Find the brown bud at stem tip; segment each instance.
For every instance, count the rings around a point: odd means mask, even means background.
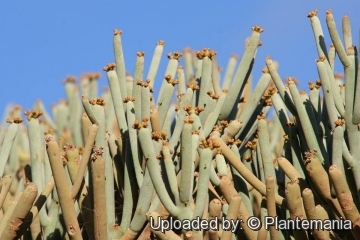
[[[267,118],[266,117],[266,115],[262,113],[263,114],[258,115],[257,118],[259,120]]]
[[[116,65],[115,63],[110,63],[106,65],[106,66],[102,69],[107,72],[113,70],[115,70],[113,69],[117,66]]]
[[[294,83],[296,85],[298,85],[299,82],[293,77],[289,77],[285,79],[285,81],[287,84]]]
[[[54,133],[54,131],[53,130],[49,128],[50,129],[47,129],[44,133],[45,137],[47,135],[53,135]]]
[[[198,51],[197,50],[196,55],[198,59],[203,59],[205,57],[209,57],[210,59],[217,54],[216,51],[212,50],[209,49],[211,48],[204,48],[200,51]]]
[[[105,100],[102,98],[94,98],[96,99],[89,100],[89,103],[93,105],[95,105],[104,106],[105,104]]]
[[[138,52],[136,53],[137,57],[142,57],[146,54],[145,53],[143,50],[142,52]]]
[[[269,73],[269,71],[267,67],[265,67],[262,69],[262,73]]]
[[[316,62],[324,62],[326,58],[323,56],[319,57],[317,60],[316,58]]]
[[[125,97],[124,99],[123,97],[123,102],[126,103],[130,101],[134,102],[135,101],[135,97]]]
[[[264,31],[260,26],[255,25],[255,26],[252,27],[252,30],[256,32],[260,33]]]
[[[122,33],[122,31],[117,29],[114,29],[114,35],[121,35]]]
[[[166,41],[161,40],[157,42],[156,45],[160,45],[164,46],[165,42]]]
[[[336,126],[343,126],[345,123],[345,119],[339,118],[341,119],[339,119],[335,121],[334,122]]]
[[[16,123],[17,124],[22,123],[23,119],[22,121],[22,118],[18,118],[20,117],[16,118],[9,118],[5,121],[8,123]]]
[[[30,120],[32,118],[36,119],[42,115],[44,113],[41,111],[31,110],[33,111],[25,111],[24,114],[26,115],[28,120]]]
[[[102,155],[103,153],[103,147],[98,147],[94,146],[93,148],[93,152],[91,156],[91,160],[95,161],[97,157]]]
[[[227,89],[223,89],[222,92],[227,93],[230,91]]]
[[[188,88],[191,88],[193,90],[199,90],[199,85],[198,85],[195,83],[189,83],[187,84]]]
[[[185,123],[192,124],[193,123],[193,119],[192,119],[188,117],[187,116],[184,120]]]
[[[72,83],[76,82],[76,77],[74,76],[67,76],[65,80],[63,80],[63,84],[68,83]]]
[[[167,135],[165,132],[158,132],[156,131],[151,133],[152,137],[152,139],[157,141],[159,140],[165,140],[165,139]],[[163,142],[165,141],[161,141]]]
[[[314,10],[310,12],[309,12],[307,16],[309,18],[316,16],[318,12],[318,10]]]
[[[170,59],[174,59],[179,61],[179,59],[182,55],[183,54],[179,52],[175,52],[172,54],[170,53],[166,56]]]
[[[314,156],[317,151],[318,150],[314,149],[312,150],[311,150],[307,152],[305,152],[305,162],[311,161],[310,160],[313,155]]]

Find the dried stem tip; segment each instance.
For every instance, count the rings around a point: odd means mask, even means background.
[[[198,87],[200,86],[195,83],[189,83],[188,82],[187,87],[192,89],[193,90],[199,90],[200,87]]]
[[[137,85],[139,85],[143,87],[149,87],[150,79],[146,79],[148,80],[145,80],[145,82],[140,81],[142,80],[137,81]]]
[[[200,130],[193,130],[192,133],[192,135],[199,135],[200,134]]]
[[[200,141],[201,143],[199,145],[200,148],[209,148],[211,149],[220,148],[221,144],[220,146],[220,143],[212,141],[214,140],[208,139],[206,140],[205,138],[201,138]]]
[[[264,106],[271,106],[273,105],[271,97],[271,96],[273,96],[268,93],[264,93],[261,98],[261,101],[260,101],[263,105]]]
[[[28,110],[23,113],[27,116],[28,121],[29,120],[32,118],[36,119],[40,117],[43,113],[42,111],[31,110],[31,111]]]
[[[161,140],[165,140],[167,135],[167,133],[165,132],[155,131],[151,133],[152,137],[152,139],[156,141]]]
[[[212,91],[208,91],[207,94],[213,99],[219,99],[220,95],[215,93]]]
[[[54,130],[50,128],[45,131],[44,132],[44,133],[45,136],[49,135],[53,135],[54,134]]]
[[[90,73],[85,73],[81,76],[81,80],[87,79],[91,81],[93,80],[97,80],[101,77],[101,73],[97,72],[98,73],[94,73],[88,72]]]
[[[337,119],[339,120],[334,121],[334,122],[337,128],[338,125],[339,126],[343,126],[345,123],[345,119],[341,118]]]
[[[327,15],[332,14],[332,10],[330,9],[326,11],[326,13]]]
[[[314,149],[312,150],[311,150],[307,152],[305,152],[305,163],[309,162],[311,159],[311,157],[313,157],[317,151],[318,150]]]
[[[156,45],[159,45],[164,46],[165,42],[164,40],[161,40],[157,42]]]
[[[68,143],[64,145],[63,148],[64,151],[70,150],[74,150],[76,148],[73,144],[69,143]]]
[[[266,119],[266,115],[263,113],[257,116],[258,121],[259,120],[264,119]]]
[[[200,112],[204,111],[204,107],[200,106],[194,107],[194,108],[190,105],[186,105],[188,106],[184,106],[183,109],[190,115],[194,113],[194,114],[199,115],[200,113]]]
[[[291,83],[295,83],[293,84],[297,85],[300,83],[293,77],[287,77],[285,80],[285,81],[287,84]]]
[[[122,33],[122,31],[117,29],[114,29],[114,35],[121,35]]]
[[[137,57],[142,57],[146,54],[145,53],[143,50],[142,52],[138,52],[136,53]]]
[[[218,125],[214,125],[213,130],[213,132],[217,132],[222,133],[223,132],[223,128],[222,127]]]
[[[54,140],[53,135],[46,135],[45,137],[45,141],[46,147],[50,141]]]
[[[222,120],[218,123],[222,124],[220,125],[225,128],[228,127],[229,123],[227,120]]]
[[[170,53],[166,56],[170,59],[174,59],[179,61],[179,59],[182,55],[183,54],[179,52],[175,52],[172,54]]]
[[[63,84],[68,83],[72,83],[76,82],[76,77],[74,76],[67,76],[65,80],[63,80]]]
[[[320,80],[317,80],[316,83],[314,83],[310,81],[308,82],[309,88],[310,90],[319,89],[321,87],[321,83]]]
[[[198,51],[197,50],[196,55],[198,59],[203,59],[205,57],[209,57],[210,59],[217,54],[216,51],[212,50],[209,49],[211,48],[204,48],[200,51]]]
[[[235,140],[234,138],[231,138],[227,140],[227,144],[229,145],[233,145],[240,146],[240,144],[243,142],[239,139]]]
[[[147,128],[149,124],[149,122],[148,124],[149,120],[148,118],[144,118],[141,123],[137,120],[135,120],[133,125],[131,126],[135,129],[140,130],[142,128]]]
[[[268,75],[269,71],[267,67],[266,68],[265,66],[262,70],[262,73],[267,73]]]
[[[246,162],[250,162],[251,160],[251,155],[246,155],[245,154],[244,159]]]
[[[326,56],[323,56],[319,57],[317,60],[316,58],[316,62],[324,62],[326,58],[324,57]]]
[[[277,88],[273,87],[269,87],[268,92],[269,95],[273,95],[277,93],[278,92]]]
[[[309,12],[307,16],[309,18],[316,16],[318,12],[318,10],[314,10],[310,12]]]
[[[117,66],[116,65],[115,63],[110,63],[106,65],[106,66],[102,69],[107,72],[113,70],[115,70],[113,69]]]
[[[105,104],[105,100],[102,98],[94,98],[96,99],[89,100],[89,103],[93,105],[97,105],[104,106]]]
[[[168,83],[173,85],[173,86],[179,83],[179,81],[174,79],[171,79],[171,75],[166,75],[164,78]]]
[[[184,120],[184,122],[188,124],[192,124],[194,120],[192,118],[188,117],[187,116]],[[185,107],[184,106],[184,108],[185,108]]]
[[[252,149],[252,150],[256,150],[257,139],[253,139],[255,140],[249,141],[245,144],[245,148]]]
[[[284,141],[287,142],[291,139],[290,138],[289,135],[285,135],[287,134],[283,135]]]
[[[16,123],[17,124],[22,123],[23,119],[22,121],[22,118],[18,117],[16,118],[9,118],[5,121],[8,123]]]
[[[124,99],[123,97],[123,102],[126,103],[130,101],[134,102],[135,101],[135,97],[125,97]]]
[[[288,121],[286,124],[286,126],[290,127],[295,126],[296,126],[296,123],[294,122]]]
[[[252,27],[252,30],[256,32],[260,33],[264,31],[260,26],[256,25]]]
[[[95,161],[97,158],[97,157],[102,155],[103,153],[103,147],[99,147],[93,146],[93,152],[91,156],[91,160]]]

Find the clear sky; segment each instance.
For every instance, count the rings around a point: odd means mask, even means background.
[[[24,109],[32,108],[34,101],[40,97],[48,108],[51,104],[66,96],[61,81],[68,75],[80,76],[84,72],[102,71],[103,66],[114,61],[112,42],[114,28],[121,29],[127,70],[133,74],[136,51],[145,51],[145,76],[150,64],[156,41],[165,40],[165,51],[157,82],[163,75],[167,62],[166,53],[182,50],[188,46],[195,50],[210,47],[218,52],[218,63],[225,69],[230,53],[236,53],[241,56],[243,52],[245,39],[250,35],[252,26],[259,25],[264,29],[261,38],[263,46],[259,48],[254,69],[254,78],[256,82],[265,63],[265,57],[269,55],[280,64],[279,72],[281,77],[294,76],[300,81],[300,88],[308,91],[307,82],[317,80],[317,74],[315,60],[317,56],[312,29],[306,13],[318,8],[327,44],[330,44],[325,21],[325,11],[332,8],[339,30],[341,26],[341,19],[344,14],[349,15],[352,25],[354,42],[357,46],[360,24],[360,0],[346,1],[323,0],[307,1],[287,1],[283,0],[265,1],[216,1],[212,0],[202,1],[162,1],[158,0],[108,1],[46,1],[3,1],[0,10],[0,80],[1,86],[0,103],[0,114],[4,111],[6,104],[11,102],[23,105]],[[108,84],[104,73],[98,83],[103,87]],[[342,72],[342,66],[337,62],[336,67],[337,72]]]

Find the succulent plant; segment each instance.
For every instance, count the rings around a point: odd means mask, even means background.
[[[157,73],[165,46],[164,40],[157,42],[146,78],[144,71],[145,52],[137,52],[134,75],[126,72],[121,30],[114,30],[114,62],[103,67],[109,86],[102,95],[98,95],[98,83],[101,73],[86,73],[78,80],[70,75],[64,82],[66,100],[54,105],[50,114],[39,99],[32,110],[25,111],[26,121],[21,120],[21,106],[11,106],[6,113],[8,128],[1,129],[0,172],[0,239],[188,239],[192,240],[209,239],[360,239],[360,107],[360,78],[357,48],[353,44],[349,17],[344,16],[342,23],[343,42],[335,24],[332,10],[326,11],[326,24],[333,44],[327,49],[321,24],[316,10],[308,14],[314,34],[318,55],[316,62],[319,78],[315,83],[309,82],[309,91],[298,91],[298,81],[292,76],[283,81],[277,71],[278,64],[269,57],[264,60],[266,65],[253,90],[252,71],[263,28],[254,26],[241,59],[231,54],[225,74],[220,74],[216,52],[208,47],[196,52],[186,47],[183,52],[169,53],[167,67],[164,74]],[[343,76],[334,72],[334,63],[337,55],[344,68]],[[155,81],[161,81],[161,88],[154,89]],[[182,57],[185,64],[179,65]]]

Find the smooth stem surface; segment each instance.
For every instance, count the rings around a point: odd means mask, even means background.
[[[228,161],[244,178],[250,184],[257,190],[262,194],[265,196],[266,194],[266,186],[249,170],[246,167],[241,161],[231,150],[225,143],[223,140],[216,136],[212,136],[211,139],[220,143],[222,151],[223,154]],[[282,197],[280,195],[276,194],[275,196],[276,204],[282,207],[286,208],[287,202],[286,204],[286,200]]]
[[[58,194],[60,206],[63,214],[66,230],[68,234],[70,239],[74,240],[78,240],[82,239],[81,231],[77,220],[77,216],[75,212],[74,202],[71,196],[71,191],[66,180],[66,176],[62,162],[59,145],[58,146],[57,142],[51,139],[47,143],[47,152],[49,156],[50,163]]]
[[[18,131],[19,125],[20,124],[15,123],[11,123],[9,127],[6,135],[3,141],[0,151],[0,177],[3,176],[5,168],[6,165],[9,157],[12,146]]]
[[[105,174],[105,162],[103,156],[97,155],[95,159],[93,159],[92,168],[91,167],[92,173],[93,188],[94,202],[94,229],[95,233],[94,235],[96,240],[103,240],[107,239],[107,215],[105,210],[106,206],[105,183],[106,185]]]
[[[167,191],[164,183],[159,171],[158,161],[156,158],[154,148],[150,143],[151,141],[151,136],[149,130],[146,128],[141,128],[138,133],[140,144],[145,157],[147,161],[147,166],[149,170],[151,179],[154,185],[154,187],[159,197],[165,208],[169,211],[171,215],[177,217],[179,213],[179,209],[175,206],[170,197]]]
[[[12,181],[12,177],[8,175],[4,176],[5,177],[0,178],[1,183],[0,200],[0,209],[2,209],[3,204],[10,188],[11,186]]]
[[[114,30],[113,46],[115,59],[116,65],[116,73],[118,77],[117,82],[118,80],[118,86],[119,86],[118,90],[121,91],[121,96],[125,97],[126,95],[127,97],[126,90],[126,70],[125,66],[124,55],[122,46],[121,31],[117,30]]]
[[[74,180],[72,190],[71,188],[72,193],[72,197],[75,198],[79,191],[84,179],[84,175],[88,165],[92,151],[93,146],[95,141],[95,138],[97,134],[98,126],[97,124],[92,124],[89,130],[89,134],[87,138],[81,160],[76,177]]]
[[[23,221],[31,208],[36,197],[38,192],[38,188],[37,187],[34,183],[31,183],[26,186],[24,191],[21,196],[15,208],[10,217],[9,221],[6,223],[1,223],[9,226],[5,230],[1,236],[1,239],[8,240],[8,239],[12,239],[16,236],[20,226],[23,224]]]
[[[193,185],[194,171],[194,160],[192,157],[192,123],[185,123],[183,129],[181,136],[181,176],[179,194],[180,201],[183,203],[188,203],[192,196]]]
[[[240,63],[237,69],[226,99],[227,105],[222,110],[218,118],[221,120],[227,119],[233,109],[234,105],[238,99],[238,95],[240,94],[244,84],[247,79],[248,72],[251,70],[251,65],[252,65],[256,50],[258,46],[262,29],[258,27],[254,27],[249,43],[246,48],[244,54],[241,59]]]
[[[212,152],[210,148],[204,147],[206,148],[199,148],[200,159],[199,170],[199,183],[197,192],[196,197],[196,203],[193,215],[193,218],[200,216],[201,217],[203,213],[205,205],[206,197],[208,193],[208,185],[210,177],[211,164],[212,158]]]

